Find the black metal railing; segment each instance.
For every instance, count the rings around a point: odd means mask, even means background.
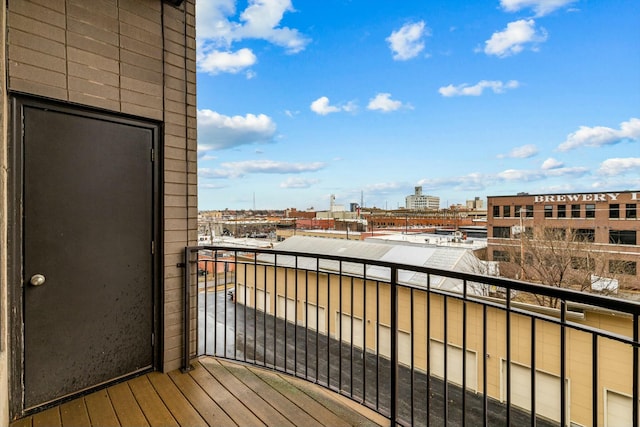
[[[336,391],[388,417],[394,425],[583,425],[638,425],[638,361],[640,304],[632,301],[488,276],[358,258],[264,249],[213,246],[185,248],[184,370],[188,370],[191,357],[207,355],[238,360],[294,375]],[[553,306],[539,306],[540,296],[558,302]]]

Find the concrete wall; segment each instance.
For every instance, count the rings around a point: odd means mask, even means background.
[[[0,392],[0,424],[6,424],[7,416],[7,287],[16,285],[6,281],[7,261],[7,188],[6,181],[8,136],[7,125],[7,94],[13,92],[43,97],[162,122],[164,163],[164,225],[163,260],[164,278],[164,329],[163,368],[170,371],[181,365],[182,330],[181,270],[177,265],[182,259],[182,249],[197,242],[197,178],[195,28],[195,0],[185,0],[181,6],[176,7],[159,0],[10,0],[0,6],[2,14],[2,37],[7,39],[0,63],[2,99],[0,118],[2,141],[0,148],[0,204],[2,208],[0,238]],[[5,62],[8,66],[6,83],[4,68]]]

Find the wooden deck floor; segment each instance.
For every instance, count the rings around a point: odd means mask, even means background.
[[[155,372],[104,389],[16,421],[10,426],[15,427],[59,426],[63,427],[78,426],[254,426],[389,426],[389,420],[342,396],[318,386],[296,378],[266,370],[205,356],[194,362],[195,369],[186,374],[176,371],[166,374]]]

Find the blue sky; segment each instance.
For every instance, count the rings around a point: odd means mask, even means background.
[[[423,194],[440,196],[442,208],[471,199],[524,192],[539,193],[640,190],[640,2],[636,0],[496,0],[480,1],[444,0],[423,1],[395,0],[201,0],[197,2],[198,172],[199,209],[328,209],[332,193],[339,204],[361,203],[366,207],[401,208],[416,186],[423,186]]]

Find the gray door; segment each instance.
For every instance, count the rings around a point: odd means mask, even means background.
[[[154,283],[152,245],[154,237],[154,171],[151,152],[154,144],[154,128],[94,115],[82,115],[67,111],[24,106],[22,110],[23,122],[22,153],[23,157],[24,313],[24,407],[28,409],[124,376],[153,367],[154,360],[152,337],[154,327]]]

